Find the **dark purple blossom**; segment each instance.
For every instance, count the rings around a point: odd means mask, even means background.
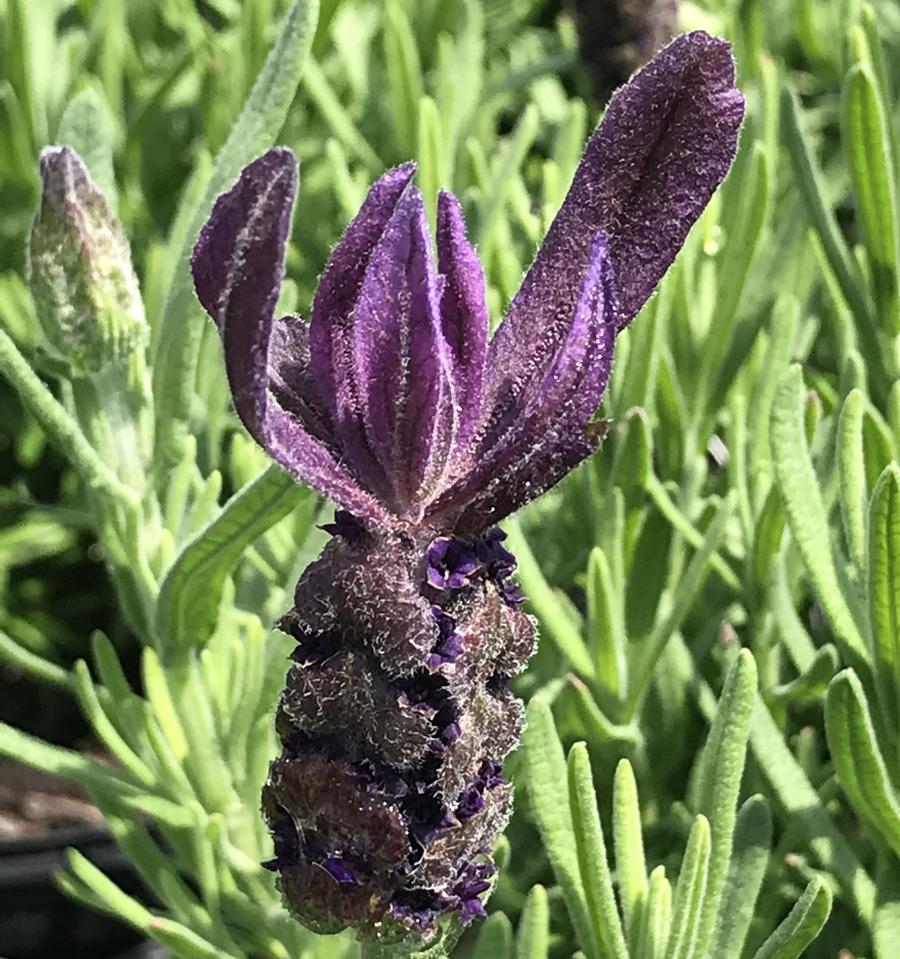
[[[338,882],[342,884],[350,884],[355,882],[356,876],[354,872],[342,858],[333,856],[325,859],[322,863],[323,868]]]
[[[301,577],[280,628],[297,640],[275,721],[282,746],[263,791],[263,810],[275,842],[274,868],[285,899],[300,920],[323,933],[353,927],[363,937],[418,948],[433,939],[449,913],[466,922],[481,914],[495,872],[490,853],[510,814],[511,790],[500,769],[521,734],[524,709],[507,684],[526,664],[536,642],[534,621],[520,609],[515,562],[496,523],[559,481],[594,449],[602,430],[591,424],[608,381],[615,335],[634,317],[668,267],[731,163],[743,112],[728,44],[698,31],[677,39],[617,93],[587,147],[570,191],[495,335],[489,339],[483,274],[455,198],[444,191],[437,202],[436,263],[411,163],[389,171],[375,183],[321,276],[308,324],[296,317],[274,318],[299,173],[290,151],[275,148],[245,169],[235,187],[218,200],[194,250],[193,269],[198,296],[220,330],[235,409],[248,430],[279,464],[338,503],[329,543]]]
[[[463,635],[456,631],[456,620],[439,606],[434,606],[432,610],[439,632],[439,641],[427,659],[426,664],[429,669],[436,670],[442,665],[455,662],[464,649]]]
[[[443,536],[434,540],[427,550],[427,582],[437,589],[457,590],[469,586],[469,576],[479,568],[478,558],[474,552],[465,542],[454,537]]]

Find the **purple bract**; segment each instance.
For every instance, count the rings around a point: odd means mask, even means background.
[[[246,168],[236,186],[219,199],[194,251],[193,268],[198,296],[220,329],[235,407],[247,428],[275,460],[370,526],[398,529],[426,526],[444,533],[479,533],[556,483],[595,448],[584,426],[595,413],[609,378],[614,337],[636,314],[669,266],[732,161],[744,108],[728,44],[698,31],[678,38],[615,95],[576,172],[571,188],[502,324],[489,342],[483,272],[467,236],[459,202],[446,191],[438,200],[437,265],[432,257],[424,206],[410,163],[390,170],[375,185],[337,246],[319,284],[309,324],[296,317],[274,318],[298,177],[296,161],[289,151],[275,148]]]

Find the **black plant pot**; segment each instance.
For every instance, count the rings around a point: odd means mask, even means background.
[[[0,956],[11,959],[114,959],[141,945],[141,935],[113,917],[85,908],[62,893],[53,882],[53,873],[64,866],[66,848],[75,847],[127,892],[141,895],[143,890],[129,863],[105,829],[91,825],[56,830],[44,836],[0,840]]]

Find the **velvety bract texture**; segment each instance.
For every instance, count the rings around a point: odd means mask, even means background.
[[[277,720],[283,747],[264,790],[263,808],[273,834],[280,885],[296,916],[321,931],[354,926],[364,937],[428,942],[453,914],[464,922],[481,913],[493,872],[491,850],[508,817],[511,792],[499,769],[522,729],[522,708],[507,683],[524,665],[534,647],[534,624],[520,609],[514,562],[495,524],[560,480],[594,449],[600,430],[589,428],[609,379],[615,336],[638,312],[670,264],[733,160],[743,108],[728,44],[698,31],[675,40],[616,94],[586,150],[563,205],[495,336],[489,339],[484,277],[455,196],[442,191],[437,208],[435,263],[423,201],[410,163],[389,171],[375,183],[323,272],[308,325],[298,317],[274,318],[298,177],[290,151],[275,148],[245,169],[235,187],[218,200],[195,248],[193,267],[198,296],[220,329],[235,408],[251,435],[285,468],[338,503],[330,544],[302,576],[281,628],[298,640]]]

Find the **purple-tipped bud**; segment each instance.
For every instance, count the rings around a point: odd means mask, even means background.
[[[299,579],[293,606],[280,625],[298,641],[279,707],[277,726],[283,748],[264,789],[263,808],[276,841],[276,857],[271,863],[287,901],[303,922],[325,933],[350,925],[370,939],[424,941],[433,935],[441,915],[456,914],[464,922],[483,913],[482,896],[491,886],[491,851],[510,814],[511,789],[499,773],[504,758],[517,744],[523,723],[523,706],[508,690],[506,680],[524,666],[536,639],[531,619],[519,610],[512,579],[515,558],[501,546],[499,530],[466,539],[439,536],[430,542],[391,533],[367,533],[345,514],[336,516],[331,543]]]
[[[109,365],[126,366],[130,357],[145,346],[149,331],[127,241],[122,227],[76,153],[68,147],[49,147],[41,154],[40,169],[43,186],[41,201],[32,226],[29,249],[30,284],[49,350],[79,375],[96,372]]]
[[[246,168],[235,187],[219,199],[193,253],[197,295],[220,329],[235,409],[250,433],[279,463],[338,503],[330,544],[299,579],[292,608],[279,625],[297,641],[276,721],[283,748],[264,789],[263,808],[273,835],[280,888],[297,917],[324,933],[350,926],[365,938],[427,943],[452,915],[465,922],[482,913],[494,870],[490,852],[510,813],[510,789],[499,768],[519,739],[524,711],[507,686],[534,650],[535,633],[514,580],[515,562],[495,524],[557,482],[594,450],[603,430],[593,420],[609,377],[615,335],[638,313],[732,162],[743,108],[728,44],[697,32],[676,40],[614,97],[603,123],[591,138],[566,200],[497,333],[489,340],[484,278],[455,197],[439,196],[434,263],[423,201],[413,185],[410,163],[389,171],[375,184],[322,274],[308,325],[297,317],[274,319],[299,170],[290,151],[274,149]]]

